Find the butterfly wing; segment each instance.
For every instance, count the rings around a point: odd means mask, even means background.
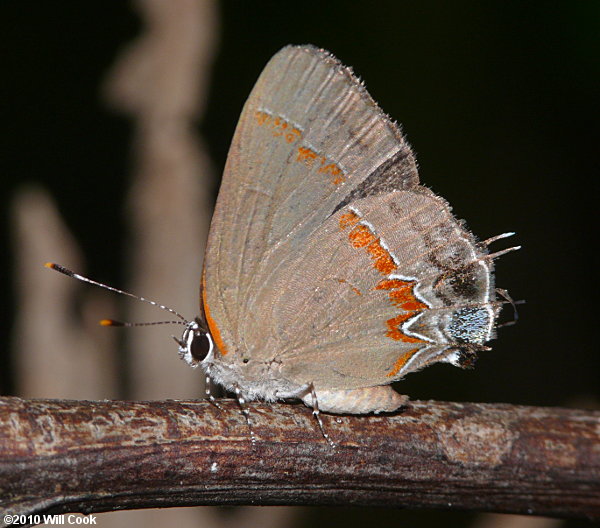
[[[335,213],[357,198],[417,186],[418,178],[414,158],[398,127],[382,112],[350,70],[326,52],[310,46],[283,48],[265,67],[244,107],[230,149],[208,241],[203,280],[203,295],[205,316],[224,360],[231,361],[243,351],[268,358],[280,344],[279,338],[272,340],[267,336],[273,331],[273,314],[262,301],[272,303],[277,294],[271,281],[285,273],[285,268],[305,251],[306,241]]]
[[[312,47],[286,47],[266,66],[245,106],[233,140],[210,234],[204,272],[204,308],[211,332],[221,352],[219,362],[234,364],[244,371],[238,383],[249,395],[265,395],[270,387],[305,387],[312,382],[318,390],[356,389],[386,384],[436,361],[461,362],[461,350],[474,351],[492,337],[497,311],[492,280],[492,265],[484,249],[452,214],[447,202],[419,184],[414,158],[398,127],[384,115],[352,73],[326,52]]]
[[[477,244],[470,233],[453,216],[447,203],[424,187],[417,187],[353,201],[331,217],[305,241],[303,254],[287,264],[285,272],[273,278],[273,292],[265,290],[260,300],[267,313],[272,341],[279,340],[275,357],[281,377],[300,385],[312,382],[319,389],[353,389],[389,383],[434,362],[460,363],[460,350],[480,346],[492,337],[496,310],[490,263],[486,256],[486,250]]]

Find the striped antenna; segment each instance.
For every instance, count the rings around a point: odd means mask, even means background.
[[[124,326],[128,327],[135,326],[146,326],[162,324],[176,324],[189,325],[190,323],[186,318],[173,309],[157,302],[107,285],[96,281],[81,275],[61,265],[51,262],[46,262],[44,266],[72,278],[124,295],[155,306],[176,316],[180,320],[172,321],[166,321],[139,323],[134,323],[122,322],[110,319],[104,319],[99,322],[103,326]]]

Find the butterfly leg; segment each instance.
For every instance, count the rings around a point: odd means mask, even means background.
[[[246,404],[246,401],[242,393],[240,388],[237,384],[234,388],[234,392],[237,400],[242,412],[246,419],[249,430],[251,441],[252,447],[255,448],[256,446],[256,437],[253,429],[251,417],[249,410]]]
[[[325,430],[322,420],[320,416],[320,412],[318,404],[318,401],[315,389],[314,384],[311,382],[308,388],[311,395],[313,411],[311,412],[316,419],[321,432],[323,436],[332,448],[334,449],[337,447],[329,435]]]
[[[206,397],[210,402],[212,404],[221,411],[225,411],[222,407],[218,402],[211,392],[211,383],[212,379],[210,375],[210,369],[206,369],[205,389],[205,393]]]
[[[505,322],[501,324],[496,325],[496,328],[511,326],[517,323],[519,317],[516,305],[524,303],[524,301],[517,302],[512,299],[507,290],[498,288],[494,289],[498,295],[505,299],[506,302],[512,305],[513,311],[513,320]]]

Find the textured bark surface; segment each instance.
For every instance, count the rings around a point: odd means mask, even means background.
[[[600,412],[505,405],[414,401],[401,412],[387,416],[323,416],[324,425],[338,446],[334,451],[321,436],[310,410],[300,405],[250,404],[257,444],[253,449],[246,424],[235,401],[223,400],[223,412],[204,401],[161,401],[153,402],[0,399],[0,508],[3,513],[26,513],[97,512],[124,509],[212,504],[363,505],[474,510],[600,519]]]

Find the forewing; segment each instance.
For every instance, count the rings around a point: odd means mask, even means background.
[[[418,181],[414,157],[398,128],[379,108],[353,74],[328,53],[310,46],[294,47],[283,48],[265,67],[245,105],[230,149],[208,241],[203,282],[204,308],[212,332],[223,354],[256,347],[255,339],[248,340],[255,324],[266,326],[267,333],[274,322],[262,314],[270,311],[258,301],[272,286],[269,281],[280,273],[281,267],[300,256],[308,239],[332,214],[358,198],[416,186]]]

